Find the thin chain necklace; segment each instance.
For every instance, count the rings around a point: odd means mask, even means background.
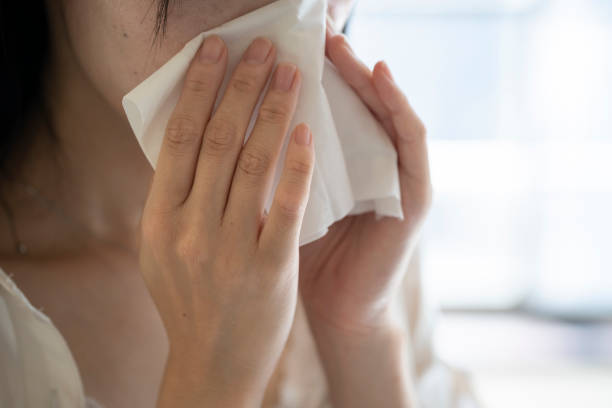
[[[51,200],[41,193],[39,189],[29,184],[19,180],[15,180],[15,183],[22,187],[27,194],[38,201],[49,211],[57,215],[64,222],[81,231],[86,235],[95,240],[111,247],[114,247],[133,254],[133,249],[124,244],[100,237],[93,232],[83,224],[73,217],[69,216],[57,203]],[[15,249],[17,253],[24,256],[29,254],[28,247],[19,237],[15,223],[13,213],[6,202],[2,199],[2,205],[9,219],[11,232],[13,236]]]
[[[96,241],[103,243],[108,246],[117,248],[130,253],[134,255],[134,251],[127,245],[100,237],[82,223],[75,218],[68,215],[58,204],[41,193],[40,189],[35,187],[30,184],[18,179],[11,180],[23,188],[28,195],[38,201],[49,211],[53,213],[57,216],[64,222],[81,231],[87,236]],[[0,204],[4,209],[9,220],[11,233],[13,237],[15,250],[17,254],[25,256],[29,254],[29,248],[20,238],[17,230],[13,212],[8,204],[5,200],[2,194],[0,194]],[[54,127],[47,108],[47,105],[43,104],[40,111],[44,126],[51,137],[56,140],[59,139]]]

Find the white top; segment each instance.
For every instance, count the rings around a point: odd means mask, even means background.
[[[0,407],[38,408],[42,407],[63,408],[83,407],[90,408],[103,408],[100,404],[85,395],[78,368],[64,338],[49,318],[33,306],[6,273],[0,267]],[[415,256],[395,305],[396,316],[409,331],[410,368],[416,377],[418,399],[422,408],[472,408],[477,406],[465,376],[442,363],[432,355],[431,346],[432,314],[426,304],[421,287],[417,257]],[[301,303],[298,303],[295,321],[287,344],[288,349],[283,362],[284,377],[279,380],[279,407],[331,408],[323,372]]]

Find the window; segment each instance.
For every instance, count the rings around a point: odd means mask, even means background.
[[[424,231],[423,248],[425,275],[444,308],[505,310],[518,309],[572,318],[595,318],[612,314],[612,2],[605,0],[566,1],[522,0],[386,0],[360,1],[348,30],[357,53],[371,66],[383,57],[428,128],[435,201]]]

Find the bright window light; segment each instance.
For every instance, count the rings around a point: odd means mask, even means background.
[[[520,1],[378,0],[359,2],[349,32],[357,53],[370,65],[384,58],[428,129],[435,202],[424,232],[423,248],[425,275],[442,305],[448,308],[508,309],[518,306],[566,317],[596,317],[612,313],[612,6],[608,0],[567,1]]]

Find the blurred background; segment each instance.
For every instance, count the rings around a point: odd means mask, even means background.
[[[436,325],[435,345],[440,358],[470,373],[478,396],[486,408],[522,407],[612,407],[612,201],[612,0],[361,0],[346,30],[358,55],[370,66],[384,58],[428,129],[435,202],[424,230],[422,249],[427,291],[443,308]]]

